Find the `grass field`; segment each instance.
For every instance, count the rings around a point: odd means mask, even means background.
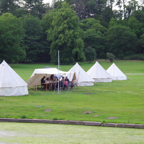
[[[86,126],[66,125],[46,124],[42,124],[14,123],[0,123],[0,143],[3,144],[61,144],[112,144],[143,144],[144,140],[143,131],[142,129],[135,129],[113,128]]]
[[[92,121],[106,122],[127,123],[139,123],[144,124],[144,61],[115,61],[115,63],[127,76],[129,80],[123,81],[114,81],[111,83],[97,83],[93,86],[89,87],[76,87],[71,91],[63,91],[59,94],[55,91],[48,92],[41,90],[36,91],[32,89],[29,90],[29,96],[4,97],[0,97],[0,118],[28,118],[32,119],[36,118],[41,119],[52,119],[69,120]],[[46,66],[53,67],[57,67],[56,65],[50,64],[16,64],[10,66],[26,81],[28,80],[35,68],[42,68]],[[86,63],[80,63],[81,67],[86,71],[95,63],[84,62]],[[68,71],[73,65],[61,65],[60,69],[64,71]],[[101,61],[100,64],[106,69],[112,64],[105,61]],[[91,111],[93,113],[82,113],[87,111]],[[114,117],[117,119],[112,119],[109,117]],[[92,94],[86,94],[90,92]]]

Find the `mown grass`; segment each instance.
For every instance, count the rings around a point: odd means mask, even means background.
[[[0,123],[0,143],[5,144],[39,144],[44,143],[44,144],[48,143],[53,144],[61,144],[59,143],[66,144],[70,143],[75,144],[137,144],[142,144],[144,141],[143,130],[141,129],[112,128],[104,127],[83,126],[73,125],[64,125],[50,124],[22,123]]]
[[[71,91],[61,91],[59,95],[56,91],[48,91],[40,90],[36,91],[32,89],[29,89],[29,96],[4,97],[0,97],[0,118],[28,118],[32,119],[36,118],[41,119],[53,119],[68,120],[91,121],[109,122],[124,123],[139,123],[144,124],[144,61],[115,61],[115,63],[127,76],[129,80],[123,81],[114,81],[111,83],[97,83],[93,86],[89,87],[76,87]],[[50,64],[19,64],[10,66],[26,81],[28,80],[35,68],[42,68],[46,66],[53,67],[57,67],[56,65]],[[86,72],[94,63],[79,63]],[[73,65],[61,65],[60,69],[64,71],[68,71]],[[112,64],[105,61],[101,61],[100,64],[106,69]],[[87,111],[93,112],[84,114],[82,113]],[[109,117],[115,117],[118,119],[109,119]],[[46,109],[50,109],[50,112],[45,111]]]

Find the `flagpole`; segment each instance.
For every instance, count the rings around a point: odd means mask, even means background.
[[[58,95],[59,93],[59,49],[58,51]]]

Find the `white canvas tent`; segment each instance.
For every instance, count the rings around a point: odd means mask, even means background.
[[[97,62],[87,71],[87,73],[90,77],[94,79],[95,82],[112,82],[112,78],[110,74]]]
[[[28,95],[27,83],[9,66],[5,61],[3,61],[0,66],[0,96],[13,96]]]
[[[79,86],[93,86],[94,84],[93,85],[94,80],[82,69],[78,63],[76,63],[68,72],[66,75],[67,75],[67,76],[70,81],[72,80],[72,75],[75,76],[76,80],[75,81],[78,87]]]
[[[66,74],[66,72],[58,70],[57,68],[49,68],[45,69],[35,69],[30,78],[29,78],[27,82],[28,86],[29,87],[33,87],[37,85],[41,85],[41,80],[43,76],[48,77],[52,75],[53,74],[57,74],[55,75],[60,74]]]
[[[111,75],[113,80],[127,80],[127,76],[113,63],[107,70],[107,72]]]

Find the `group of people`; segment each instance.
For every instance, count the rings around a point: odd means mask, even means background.
[[[63,88],[64,90],[67,86],[68,88],[69,82],[69,80],[66,76],[65,80],[63,76],[61,80],[59,83],[59,87]]]
[[[51,76],[46,78],[44,75],[43,78],[41,80],[41,85],[44,86],[45,90],[46,88],[47,85],[47,89],[51,90],[49,89],[53,89],[53,90],[58,88],[58,78],[56,76],[52,75]],[[70,82],[68,78],[66,77],[64,78],[63,76],[61,80],[59,80],[59,88],[63,89],[63,90],[67,87],[69,86],[69,82]]]

